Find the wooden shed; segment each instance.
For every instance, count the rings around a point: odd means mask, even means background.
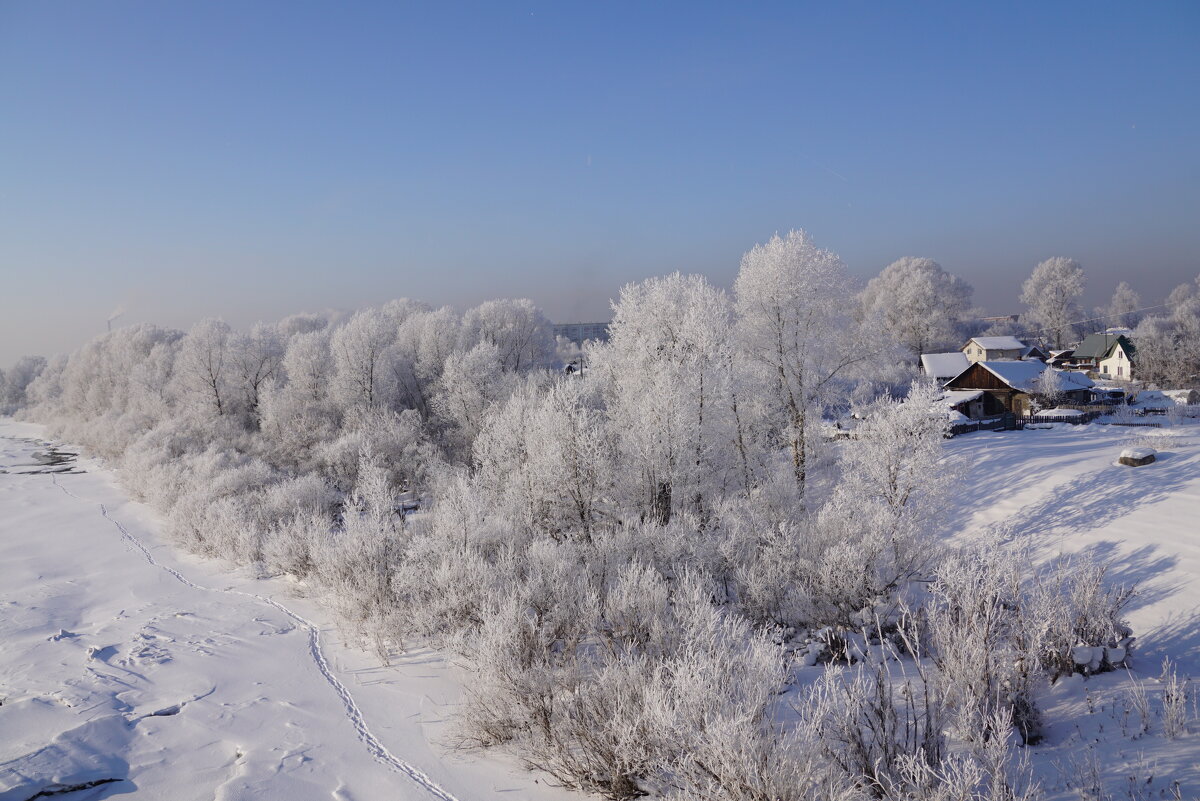
[[[1055,369],[1038,360],[982,362],[972,363],[967,369],[943,385],[946,390],[983,390],[983,416],[995,416],[1008,412],[1022,417],[1029,413],[1031,397],[1039,393],[1039,381],[1045,371]],[[1093,382],[1081,374],[1057,370],[1062,397],[1070,402],[1087,403]]]

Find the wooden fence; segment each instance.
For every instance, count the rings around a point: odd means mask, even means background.
[[[1015,428],[1015,425],[1010,421],[1006,426],[1006,420],[1004,415],[997,417],[954,424],[950,428],[948,434],[951,437],[982,430],[999,430],[1007,428]]]
[[[1058,415],[1045,412],[1042,412],[1027,418],[1026,422],[1034,424],[1039,423],[1058,423],[1081,424],[1089,423],[1104,414],[1110,414],[1112,410],[1100,411],[1088,411],[1076,410],[1082,412],[1079,414],[1066,414]]]

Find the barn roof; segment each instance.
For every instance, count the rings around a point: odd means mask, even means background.
[[[1028,361],[982,361],[975,364],[996,376],[1001,382],[1014,389],[1028,393],[1036,391],[1038,378],[1048,369],[1055,369],[1038,360]],[[1064,391],[1072,391],[1091,388],[1095,384],[1085,375],[1078,372],[1057,370]]]
[[[966,355],[960,351],[946,353],[922,354],[920,358],[922,367],[926,374],[935,378],[949,379],[959,374],[970,365]]]
[[[938,402],[949,409],[967,402],[977,399],[983,395],[983,390],[943,390],[943,394]]]

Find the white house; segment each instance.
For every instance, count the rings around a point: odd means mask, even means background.
[[[1020,360],[1028,350],[1026,344],[1012,336],[972,337],[961,350],[969,362],[1009,360]]]
[[[1118,380],[1133,380],[1133,358],[1135,351],[1130,341],[1123,336],[1119,336],[1113,343],[1098,363],[1097,373]]]

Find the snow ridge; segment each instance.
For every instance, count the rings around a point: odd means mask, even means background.
[[[239,595],[254,599],[271,606],[289,617],[308,632],[310,655],[319,671],[341,699],[347,717],[361,740],[375,759],[395,771],[405,775],[418,785],[442,801],[459,801],[424,772],[393,754],[370,730],[350,691],[334,674],[321,647],[319,626],[270,597],[228,588],[221,589],[202,586],[193,582],[176,570],[157,561],[142,541],[131,533],[117,520],[110,516],[105,505],[100,502],[99,506],[102,516],[116,527],[125,541],[138,550],[150,565],[160,568],[188,587],[202,591]],[[52,482],[67,495],[82,503],[88,503],[58,482],[56,476],[51,475]]]

